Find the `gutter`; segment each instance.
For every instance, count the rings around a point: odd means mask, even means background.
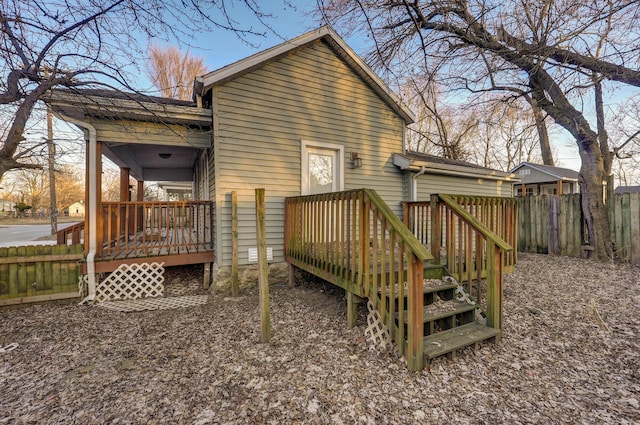
[[[87,255],[88,295],[79,303],[82,304],[87,302],[91,303],[95,300],[96,292],[96,283],[95,258],[97,247],[97,198],[97,175],[96,177],[97,163],[96,153],[97,147],[97,142],[96,129],[90,124],[67,116],[63,114],[57,114],[64,120],[74,124],[81,128],[86,129],[89,133],[89,147],[86,154],[89,155],[88,186],[88,210],[89,218],[88,222],[89,232],[85,231],[85,240],[88,232],[89,233],[89,251]]]

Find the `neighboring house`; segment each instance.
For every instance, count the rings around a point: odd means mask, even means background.
[[[15,202],[4,199],[0,200],[0,216],[14,216],[16,212],[15,207],[14,209],[15,203]]]
[[[614,193],[617,194],[636,193],[640,193],[640,186],[619,186],[615,188]]]
[[[128,181],[130,176],[138,180],[139,195],[144,181],[170,181],[193,186],[194,200],[212,200],[211,220],[207,219],[198,227],[213,232],[206,249],[156,256],[156,261],[165,261],[165,265],[216,262],[219,269],[229,269],[232,261],[231,192],[237,193],[239,260],[240,266],[255,263],[255,188],[266,188],[267,245],[273,262],[284,262],[284,201],[286,197],[362,188],[374,189],[397,215],[401,215],[403,201],[422,198],[438,191],[479,195],[508,196],[513,175],[467,164],[443,160],[436,157],[403,152],[406,126],[414,121],[414,115],[389,88],[332,29],[324,27],[197,78],[194,85],[194,103],[98,90],[75,92],[56,91],[50,100],[60,117],[83,128],[88,142],[89,198],[87,221],[89,228],[103,228],[105,235],[120,226],[136,227],[133,221],[162,214],[156,221],[162,222],[171,207],[153,206],[145,212],[128,213],[128,219],[118,218],[130,206],[101,202],[100,182],[102,154],[121,167],[122,201],[129,201]],[[96,271],[108,271],[123,260],[106,259],[106,236],[84,247],[87,253],[95,251]]]
[[[163,190],[165,200],[170,201],[184,201],[193,199],[193,182],[158,182],[158,186]]]
[[[81,201],[80,202],[76,202],[72,204],[67,208],[64,211],[65,215],[71,217],[83,217],[85,214],[85,208],[84,203],[85,202]]]
[[[578,183],[579,173],[573,170],[559,167],[522,162],[511,170],[521,181],[513,186],[513,196],[534,195],[541,195],[568,194],[579,193],[579,185]]]
[[[448,159],[428,154],[415,152],[395,153],[392,162],[401,169],[411,172],[410,179],[410,190],[409,197],[413,200],[428,200],[430,195],[439,193],[478,196],[503,197],[511,197],[513,192],[513,184],[520,181],[515,174],[487,168],[463,161]]]

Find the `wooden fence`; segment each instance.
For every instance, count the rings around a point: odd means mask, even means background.
[[[80,272],[79,261],[83,259],[83,245],[76,245],[63,245],[27,246],[0,248],[0,306],[2,306],[74,298],[79,298],[78,289],[78,277]]]
[[[548,195],[518,197],[518,250],[524,252],[545,253],[578,257],[586,255],[590,248],[585,229],[584,220],[581,208],[581,198],[579,194],[558,196]],[[608,204],[612,242],[615,244],[617,257],[621,260],[640,265],[640,192],[629,194],[615,194]]]

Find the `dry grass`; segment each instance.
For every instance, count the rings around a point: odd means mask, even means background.
[[[522,254],[515,272],[505,281],[504,338],[500,345],[485,344],[478,351],[466,350],[454,360],[437,359],[428,371],[410,373],[394,353],[380,354],[369,350],[361,329],[347,329],[345,301],[339,291],[323,285],[307,283],[290,291],[280,282],[272,283],[272,344],[261,344],[257,293],[252,291],[235,300],[216,294],[206,306],[187,310],[134,313],[119,313],[94,307],[42,306],[0,312],[0,345],[18,343],[18,349],[0,354],[0,423],[198,423],[343,423],[347,424],[414,423],[508,424],[525,423],[629,424],[640,422],[640,268],[606,265],[581,260]]]

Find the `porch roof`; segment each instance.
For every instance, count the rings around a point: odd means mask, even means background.
[[[393,153],[393,163],[401,169],[416,172],[423,171],[430,174],[436,174],[458,176],[464,176],[472,178],[480,178],[516,182],[520,180],[515,174],[509,172],[505,172],[488,168],[464,161],[454,160],[433,155],[417,152]]]
[[[103,154],[118,166],[130,169],[131,176],[141,181],[169,180],[174,181],[193,181],[193,169],[200,151],[211,146],[211,137],[212,113],[210,109],[198,108],[195,103],[179,100],[111,90],[95,89],[83,89],[81,90],[55,90],[50,92],[46,99],[56,114],[66,120],[77,120],[87,123],[96,128],[96,139],[103,143]]]

